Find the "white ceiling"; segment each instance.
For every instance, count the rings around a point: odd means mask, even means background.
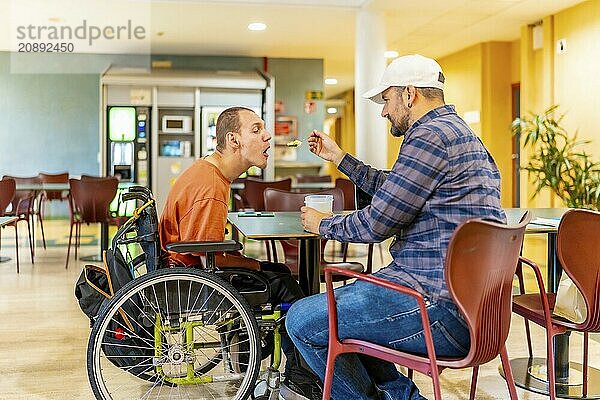
[[[401,54],[418,53],[433,57],[440,57],[480,42],[514,40],[519,37],[521,27],[579,3],[584,0],[211,0],[151,0],[151,48],[153,54],[184,54],[227,55],[306,58],[324,58],[325,76],[338,78],[339,84],[326,87],[326,98],[353,87],[355,16],[360,7],[383,11],[386,26],[387,48],[395,50]],[[9,50],[11,0],[0,0],[0,26],[6,27],[0,33],[0,50]],[[249,22],[263,21],[269,26],[265,32],[251,32],[246,29]],[[68,20],[69,6],[54,7],[54,18]],[[61,4],[67,2],[78,8],[85,7],[85,1],[61,0]],[[12,0],[22,7],[25,0]],[[35,13],[37,8],[33,6],[31,12]],[[45,4],[55,0],[45,0]]]

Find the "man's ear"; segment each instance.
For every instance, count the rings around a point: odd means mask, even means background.
[[[231,145],[232,148],[238,148],[239,146],[239,141],[235,133],[233,132],[228,132],[226,135],[227,142]]]
[[[407,99],[406,104],[408,108],[411,108],[415,100],[417,92],[416,88],[413,86],[410,85],[406,87]]]

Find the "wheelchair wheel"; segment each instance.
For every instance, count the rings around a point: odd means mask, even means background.
[[[245,299],[230,285],[212,274],[188,268],[179,268],[154,271],[128,283],[107,303],[94,324],[88,344],[87,357],[88,377],[96,399],[118,400],[133,399],[245,399],[252,393],[260,368],[260,340],[256,319]]]

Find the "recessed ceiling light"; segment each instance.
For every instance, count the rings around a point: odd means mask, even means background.
[[[337,112],[337,108],[333,107],[329,107],[328,109],[327,107],[327,113],[330,114],[336,114]]]
[[[330,85],[336,85],[338,82],[339,81],[335,78],[327,78],[324,80],[325,84]]]
[[[252,31],[262,31],[266,29],[267,27],[267,25],[263,23],[259,22],[253,22],[255,23],[251,23],[248,25],[248,29]]]
[[[384,57],[387,58],[396,58],[400,55],[399,54],[397,51],[392,50],[389,50],[384,52]]]

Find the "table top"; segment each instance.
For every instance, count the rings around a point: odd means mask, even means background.
[[[10,216],[2,216],[4,217],[0,217],[0,227],[7,225],[16,220],[18,220],[18,217]]]
[[[558,228],[558,223],[560,219],[570,208],[505,208],[504,210],[506,214],[508,224],[517,224],[524,213],[527,210],[531,212],[532,220],[526,227],[526,233],[549,233],[556,232]],[[542,218],[556,220],[556,225],[552,226],[539,225],[534,222],[536,218]]]
[[[244,213],[230,212],[228,215],[229,222],[236,226],[241,233],[248,238],[261,240],[268,239],[287,239],[310,238],[318,237],[318,235],[305,231],[301,223],[300,217],[301,213],[299,212],[281,212],[265,213],[272,216],[239,216]],[[532,215],[532,220],[535,218],[546,218],[559,220],[562,216],[570,208],[504,208],[507,218],[508,224],[517,224],[525,211],[529,210]],[[526,233],[549,233],[557,231],[557,226],[544,226],[531,223],[526,227]]]
[[[300,217],[301,213],[299,212],[282,212],[264,213],[271,216],[239,216],[244,213],[232,212],[228,214],[228,221],[235,226],[246,238],[262,240],[269,239],[305,239],[318,238],[319,235],[305,231],[301,223]]]
[[[292,182],[292,189],[330,189],[335,187],[334,182]],[[244,183],[242,182],[231,183],[231,190],[240,190],[244,189]]]
[[[44,190],[51,191],[67,191],[71,189],[69,183],[16,183],[16,191],[28,191],[26,190],[35,191],[40,191]],[[121,189],[126,188],[137,185],[137,183],[131,182],[119,182],[118,187]]]

